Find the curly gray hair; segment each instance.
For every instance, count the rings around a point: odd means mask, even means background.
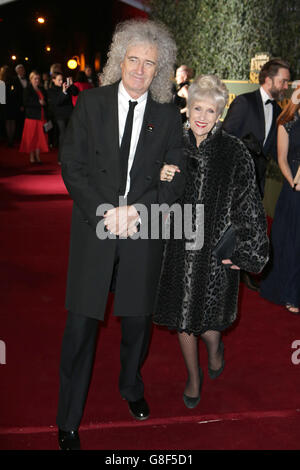
[[[195,78],[195,79],[188,89],[188,95],[187,106],[189,110],[195,101],[200,101],[208,99],[213,101],[217,106],[219,114],[222,114],[227,103],[229,95],[228,90],[224,83],[221,81],[217,75],[201,75]]]
[[[172,78],[174,75],[174,66],[176,58],[176,45],[170,33],[164,24],[148,20],[135,20],[127,20],[117,25],[108,54],[108,59],[103,71],[101,78],[102,85],[108,85],[118,81],[121,77],[121,70],[120,65],[124,58],[128,47],[143,43],[151,44],[157,47],[158,55],[157,73],[150,86],[150,91],[154,100],[163,103],[171,101],[172,95]]]

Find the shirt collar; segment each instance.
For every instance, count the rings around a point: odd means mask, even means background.
[[[119,93],[123,99],[127,101],[127,104],[129,100],[132,101],[137,101],[138,103],[138,105],[137,106],[146,100],[148,96],[148,91],[147,91],[137,99],[133,99],[128,93],[125,88],[121,79],[119,86]]]
[[[265,104],[266,101],[269,100],[273,101],[273,98],[270,98],[270,97],[266,92],[263,87],[260,87],[260,91],[263,102]]]

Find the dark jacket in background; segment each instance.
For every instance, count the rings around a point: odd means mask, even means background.
[[[17,119],[18,113],[18,104],[16,92],[13,80],[8,80],[5,84],[6,103],[3,108],[5,110],[4,115],[4,119],[7,120],[13,120]]]
[[[47,90],[49,110],[56,120],[61,120],[69,119],[72,113],[73,107],[71,98],[70,93],[64,93],[61,87],[54,85]]]
[[[35,119],[40,120],[42,116],[42,111],[42,107],[39,101],[39,97],[34,89],[31,84],[26,88],[24,89],[23,96],[23,101],[25,109],[25,117],[29,119]],[[46,114],[47,106],[47,96],[46,92],[43,88],[39,87],[39,89],[43,95],[46,104],[43,108],[44,108],[44,118],[47,119],[47,112]]]
[[[267,161],[270,157],[277,161],[277,135],[276,120],[281,112],[280,106],[275,101],[273,113],[273,121],[266,141],[264,144],[265,134],[265,121],[262,97],[259,88],[258,90],[237,96],[231,104],[225,117],[223,124],[223,129],[230,134],[235,136],[244,141],[253,156],[256,170],[257,181],[262,197],[264,193],[265,176],[267,165]],[[259,147],[254,155],[253,149],[257,143]],[[250,140],[251,146],[247,145]]]
[[[253,134],[259,142],[263,151],[264,155],[271,155],[274,160],[277,160],[277,155],[276,138],[277,134],[276,129],[276,120],[281,112],[280,106],[276,103],[274,107],[274,118],[265,144],[263,144],[265,136],[265,122],[263,104],[260,91],[259,89],[253,92],[247,93],[237,96],[230,106],[223,123],[223,129],[230,134],[242,139],[249,134]]]
[[[13,85],[15,90],[16,98],[19,110],[20,111],[24,106],[23,101],[24,96],[24,91],[27,87],[28,89],[29,83],[25,89],[22,85],[19,78],[17,77],[16,76],[13,80]]]

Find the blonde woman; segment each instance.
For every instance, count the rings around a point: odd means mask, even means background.
[[[49,151],[48,144],[48,136],[44,133],[43,125],[46,121],[46,108],[47,104],[46,99],[46,92],[41,86],[41,78],[39,72],[34,71],[29,75],[30,84],[24,91],[24,95],[25,119],[24,126],[20,148],[20,152],[28,153],[30,156],[30,163],[41,163],[40,157],[40,153],[47,152]]]

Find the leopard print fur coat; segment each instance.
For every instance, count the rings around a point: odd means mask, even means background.
[[[245,271],[260,273],[268,259],[269,246],[265,213],[257,186],[253,161],[244,144],[238,139],[219,129],[204,140],[197,149],[195,138],[190,130],[184,133],[184,149],[186,160],[186,185],[184,195],[179,202],[182,208],[186,203],[193,206],[193,227],[196,227],[196,207],[201,203],[204,207],[204,223],[202,227],[204,242],[201,249],[187,249],[189,240],[184,236],[180,239],[171,238],[165,242],[164,256],[153,322],[175,330],[199,335],[208,330],[224,331],[236,320],[239,285],[239,271],[230,269],[217,261],[212,252],[215,246],[231,223],[235,227],[237,236],[236,246],[231,258],[232,262]]]

